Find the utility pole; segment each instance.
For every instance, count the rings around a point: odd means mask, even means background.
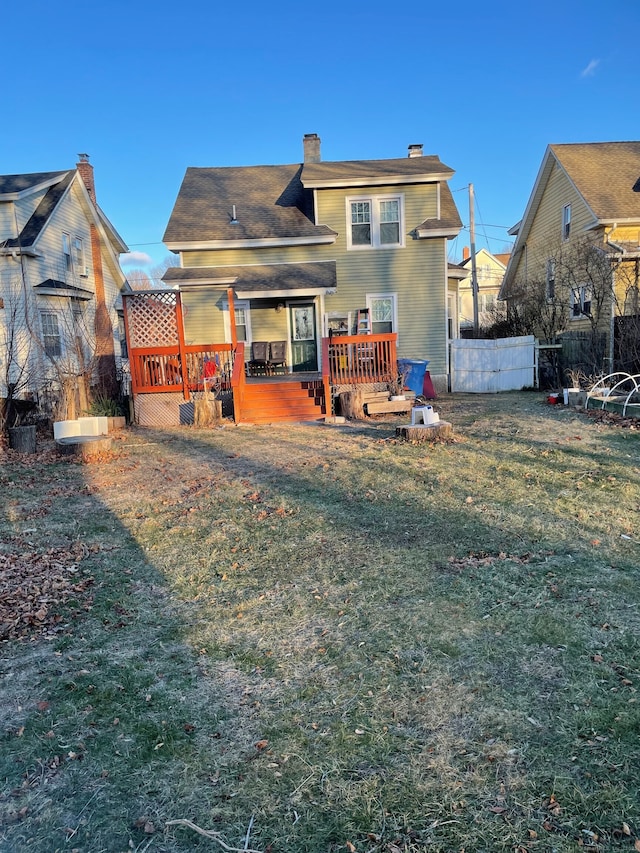
[[[473,321],[474,337],[478,337],[479,328],[478,287],[476,261],[475,234],[474,201],[474,189],[473,184],[469,184],[469,203],[470,225],[470,239],[471,267],[472,273],[471,284],[473,300]]]

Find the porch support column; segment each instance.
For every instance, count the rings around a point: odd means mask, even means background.
[[[231,341],[234,352],[237,346],[237,334],[235,318],[234,297],[234,291],[230,287],[227,291],[229,314],[231,337]]]
[[[180,291],[176,295],[176,320],[178,337],[179,357],[179,361],[181,368],[183,387],[183,395],[185,402],[190,400],[188,369],[187,358],[185,350],[186,345],[184,331],[184,317]]]

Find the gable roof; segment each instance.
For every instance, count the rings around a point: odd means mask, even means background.
[[[88,209],[94,214],[96,223],[110,246],[114,257],[119,253],[128,251],[128,247],[99,206],[93,202],[88,194],[82,178],[77,168],[63,171],[7,175],[0,175],[0,201],[12,202],[43,190],[44,194],[17,237],[8,238],[0,242],[0,250],[13,250],[18,249],[28,254],[35,254],[34,246],[56,208],[77,176],[79,184],[86,196]],[[124,284],[124,275],[120,272]]]
[[[8,239],[0,243],[1,248],[28,248],[32,247],[55,208],[73,180],[76,171],[48,173],[58,175],[60,179],[50,186],[33,213],[24,226],[18,237]],[[14,179],[22,178],[26,179],[39,177],[35,175],[25,175],[23,176],[5,176]],[[30,188],[34,188],[43,182],[32,183]]]
[[[291,238],[325,237],[332,238],[336,233],[326,226],[316,226],[312,220],[313,200],[311,191],[304,189],[300,179],[302,167],[299,163],[293,165],[207,168],[191,167],[187,170],[163,238],[170,248],[183,243],[200,243],[214,241],[237,241]]]
[[[517,236],[500,292],[500,298],[504,298],[508,292],[521,249],[525,245],[550,176],[555,166],[563,170],[593,216],[591,227],[640,222],[640,141],[622,142],[551,144],[547,148],[523,217],[508,233]]]
[[[25,174],[3,175],[0,176],[0,196],[6,197],[2,200],[12,200],[27,191],[32,191],[49,183],[56,182],[66,175],[68,171],[59,171],[57,172],[45,172]]]
[[[188,167],[163,238],[169,249],[205,247],[257,240],[300,240],[332,243],[337,235],[328,225],[315,225],[313,191],[320,188],[382,186],[441,182],[441,218],[427,220],[418,227],[419,236],[434,236],[433,232],[457,232],[462,224],[447,182],[454,172],[434,155],[383,160],[339,161],[268,166],[203,168]]]
[[[608,222],[628,220],[640,220],[640,142],[609,142],[602,143],[568,144],[551,145],[550,150],[584,199],[596,218],[601,222]]]

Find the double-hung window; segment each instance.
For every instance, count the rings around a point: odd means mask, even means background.
[[[55,312],[45,311],[41,313],[41,319],[43,338],[43,342],[45,354],[50,357],[58,357],[62,355],[62,344],[58,317]]]
[[[592,293],[590,285],[584,284],[572,289],[570,296],[570,314],[572,318],[578,318],[582,316],[591,316],[591,310]]]
[[[87,273],[85,262],[84,247],[82,237],[75,236],[73,240],[73,259],[76,272],[78,275],[85,276]]]
[[[552,302],[555,298],[555,292],[556,264],[554,258],[548,258],[546,265],[546,298],[548,302]]]
[[[250,304],[248,300],[239,300],[234,302],[234,314],[237,340],[247,343],[251,342]],[[225,339],[228,343],[231,340],[230,314],[228,304],[225,302],[223,318],[224,316]]]
[[[367,296],[367,306],[370,310],[371,322],[371,330],[373,334],[383,334],[396,332],[397,326],[397,315],[396,294],[373,294]]]
[[[571,204],[568,204],[563,207],[562,216],[562,238],[564,242],[569,239],[571,227]]]
[[[352,197],[347,198],[347,218],[348,222],[347,235],[348,248],[355,249],[399,247],[404,245],[403,226],[403,196],[382,196]]]
[[[69,234],[63,232],[62,237],[62,245],[65,271],[70,272],[72,271],[73,265],[71,243],[71,239]]]

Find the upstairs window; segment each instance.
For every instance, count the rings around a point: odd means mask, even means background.
[[[63,251],[64,263],[65,270],[70,272],[73,266],[70,235],[66,233],[62,233],[62,247]]]
[[[571,226],[571,206],[572,205],[568,204],[563,207],[562,220],[562,239],[565,241],[569,239]]]
[[[84,247],[82,238],[76,236],[73,240],[73,260],[77,274],[83,276],[87,274],[85,263]]]
[[[348,248],[352,249],[398,247],[403,245],[403,227],[402,223],[403,205],[401,196],[375,196],[371,197],[352,197],[347,199],[348,235]]]
[[[549,303],[555,299],[555,279],[556,275],[555,268],[555,259],[551,258],[547,260],[546,269],[546,298]]]

